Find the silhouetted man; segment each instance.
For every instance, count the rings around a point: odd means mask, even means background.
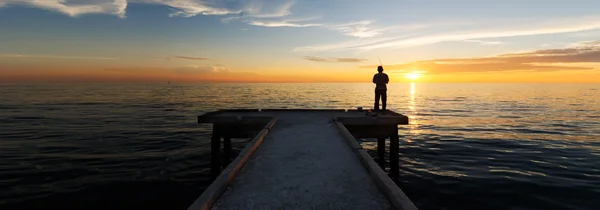
[[[379,111],[379,101],[381,97],[382,103],[382,111],[386,111],[387,92],[387,88],[386,85],[389,81],[389,78],[387,74],[383,73],[383,67],[378,65],[378,69],[377,69],[379,73],[375,74],[373,78],[373,83],[377,84],[376,85],[375,92],[375,102],[374,107],[375,111]]]

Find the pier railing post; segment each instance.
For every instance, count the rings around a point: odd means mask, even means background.
[[[212,134],[211,141],[211,171],[213,178],[216,178],[221,172],[220,153],[221,147],[220,143],[221,139],[221,129],[219,125],[213,124]]]
[[[399,141],[398,128],[396,124],[393,129],[392,134],[390,137],[390,176],[392,180],[397,181],[399,176]]]
[[[377,139],[378,143],[377,144],[378,162],[379,166],[385,171],[385,165],[384,167],[385,159],[385,146],[386,138],[384,137],[378,137]]]

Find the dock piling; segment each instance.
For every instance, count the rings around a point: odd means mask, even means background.
[[[220,143],[221,139],[221,130],[220,126],[214,125],[213,126],[211,141],[211,173],[213,177],[214,178],[215,178],[219,175],[221,171],[220,154],[221,147]]]
[[[223,142],[223,158],[222,165],[223,163],[223,168],[226,168],[230,163],[232,156],[231,152],[232,154],[231,138],[229,135],[225,134],[224,133]]]
[[[386,138],[380,137],[378,138],[377,139],[377,144],[378,162],[379,166],[385,171],[385,146]]]
[[[392,130],[392,134],[390,137],[390,175],[392,179],[392,180],[397,181],[399,176],[399,140],[398,129],[396,125],[393,131]]]

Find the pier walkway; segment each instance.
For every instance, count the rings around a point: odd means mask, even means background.
[[[395,136],[389,125],[394,125],[396,139],[397,143],[397,124],[408,124],[408,118],[392,112],[375,117],[366,116],[366,112],[334,110],[223,110],[199,116],[199,123],[213,123],[213,170],[225,169],[214,174],[218,175],[213,183],[189,208],[194,210],[205,209],[416,209],[412,203],[381,169],[373,161],[370,157],[365,157],[366,152],[359,147],[354,138],[358,136],[385,137]],[[229,162],[230,154],[226,154],[223,159],[220,151],[220,137],[224,138],[223,153],[230,153],[230,138],[253,136],[255,137],[230,165]],[[347,130],[346,126],[353,128],[353,133]],[[373,130],[373,126],[387,129]]]

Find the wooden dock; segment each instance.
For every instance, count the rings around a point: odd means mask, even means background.
[[[261,110],[222,110],[205,114],[198,117],[198,123],[210,123],[214,126],[211,144],[211,167],[215,180],[187,210],[216,209],[394,209],[413,210],[417,209],[407,196],[398,188],[392,179],[397,179],[399,167],[398,162],[398,125],[408,125],[408,117],[389,111],[382,115],[374,116],[365,111],[351,110],[307,110],[303,109]],[[357,142],[355,138],[378,138],[378,160],[384,159],[386,137],[390,139],[390,168],[389,175],[384,172],[382,160],[378,165]],[[231,145],[231,138],[253,138],[244,150],[232,161]]]

